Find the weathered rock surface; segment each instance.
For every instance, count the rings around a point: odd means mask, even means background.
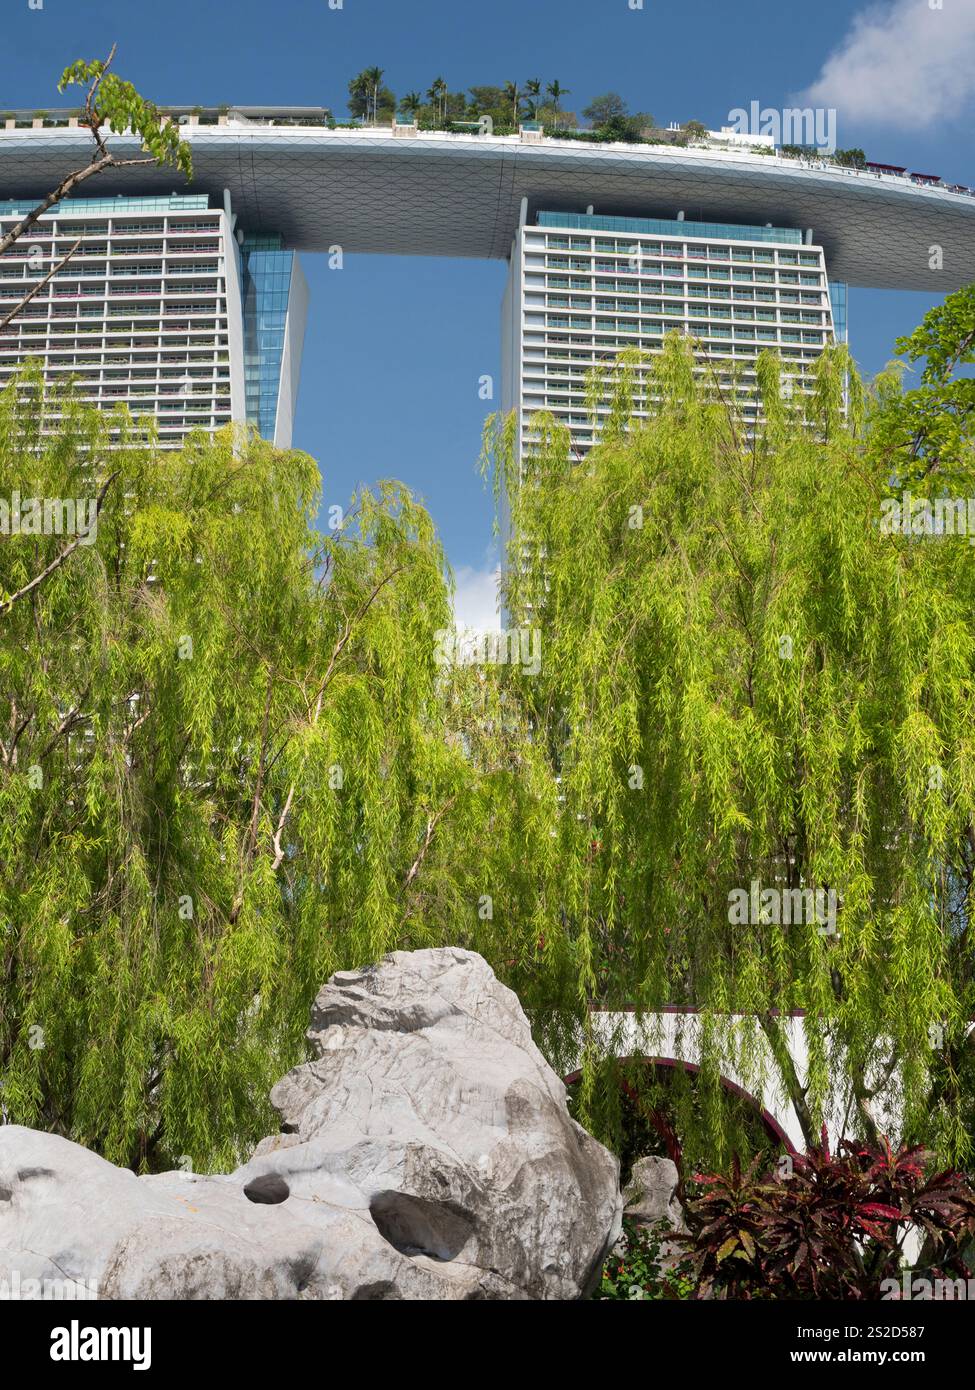
[[[174,1172],[141,1178],[60,1137],[9,1125],[0,1127],[0,1285],[8,1278],[95,1280],[101,1298],[166,1299],[576,1299],[590,1290],[621,1226],[617,1160],[568,1116],[563,1085],[534,1045],[521,1005],[478,955],[457,948],[393,953],[374,967],[334,975],[315,999],[308,1035],[314,1059],[285,1075],[270,1096],[282,1119],[282,1133],[261,1141],[248,1163],[229,1176]]]
[[[682,1209],[677,1196],[678,1170],[672,1159],[646,1155],[633,1163],[630,1182],[624,1190],[624,1214],[638,1223],[648,1225],[665,1220],[673,1230],[681,1231],[685,1229]]]
[[[677,1195],[679,1175],[676,1165],[668,1158],[649,1155],[638,1159],[632,1164],[631,1178],[623,1193],[624,1215],[638,1226],[659,1226],[662,1236],[668,1229],[676,1233],[686,1231],[683,1209]],[[677,1242],[663,1238],[660,1244],[657,1261],[658,1272],[662,1273],[671,1268],[686,1254],[686,1250]],[[617,1242],[614,1251],[621,1258],[625,1257],[628,1243],[626,1231]]]

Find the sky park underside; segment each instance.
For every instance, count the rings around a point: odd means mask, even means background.
[[[502,408],[519,410],[524,445],[531,413],[551,409],[568,424],[582,450],[594,442],[582,417],[583,378],[590,366],[633,344],[654,352],[668,330],[684,330],[745,374],[745,389],[758,352],[771,347],[800,379],[828,341],[845,336],[845,286],[914,290],[942,296],[975,280],[975,193],[880,164],[858,170],[741,147],[590,144],[546,137],[531,128],[510,136],[417,131],[415,127],[328,129],[319,108],[230,108],[229,112],[180,116],[193,159],[194,180],[153,166],[101,172],[33,229],[46,272],[81,234],[83,248],[0,336],[0,385],[25,355],[42,357],[51,379],[73,375],[86,399],[157,416],[162,442],[176,448],[190,430],[246,420],[282,447],[291,443],[307,297],[296,253],[390,254],[499,259],[510,265],[502,317]],[[22,115],[0,121],[0,229],[5,230],[91,156],[91,136],[67,114]],[[42,272],[17,243],[0,266],[0,314],[31,288]],[[109,141],[120,158],[139,153],[133,138],[113,135]]]

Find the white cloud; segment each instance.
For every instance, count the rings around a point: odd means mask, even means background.
[[[971,0],[943,0],[943,8],[932,7],[928,0],[895,0],[860,11],[839,46],[828,57],[818,78],[799,98],[803,106],[836,107],[840,129],[852,122],[898,129],[927,128],[938,122],[956,120],[972,113],[975,103],[975,3]]]
[[[469,566],[460,566],[455,573],[456,589],[454,601],[454,617],[458,626],[470,628],[480,631],[497,629],[501,626],[498,611],[498,582],[501,571],[498,567],[479,569]]]

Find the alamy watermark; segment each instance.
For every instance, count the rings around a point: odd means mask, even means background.
[[[890,1278],[881,1281],[881,1299],[885,1301],[893,1300],[916,1301],[975,1301],[975,1278],[932,1278],[926,1275],[912,1275],[910,1271],[904,1271],[901,1280]]]
[[[93,1279],[49,1278],[22,1277],[20,1270],[14,1268],[8,1277],[0,1277],[0,1301],[92,1301],[98,1299],[98,1281]]]
[[[56,1327],[51,1331],[50,1360],[55,1361],[86,1362],[131,1362],[134,1372],[151,1368],[151,1326],[82,1326],[76,1318],[67,1325]]]
[[[9,498],[0,496],[0,535],[75,535],[81,545],[92,545],[97,538],[98,504],[97,498],[52,498],[22,497],[18,489],[14,489]]]
[[[937,497],[933,498],[915,497],[906,490],[900,498],[887,498],[882,501],[880,530],[883,535],[898,534],[908,536],[943,536],[950,535],[967,536],[970,544],[975,544],[975,498]]]
[[[728,922],[733,925],[816,925],[820,935],[837,936],[836,926],[838,898],[835,889],[811,888],[781,889],[773,887],[762,888],[759,879],[752,879],[749,889],[741,888],[732,889],[728,895]]]
[[[813,147],[822,154],[833,155],[837,150],[835,108],[763,108],[758,100],[753,100],[748,108],[735,108],[728,113],[728,125],[735,134],[771,136],[776,146],[789,145]]]
[[[503,665],[520,666],[524,675],[538,675],[541,668],[541,632],[537,629],[520,628],[500,630],[494,629],[449,628],[439,630],[434,634],[436,643],[435,658],[439,667]]]

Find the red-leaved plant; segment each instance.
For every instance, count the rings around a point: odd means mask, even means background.
[[[705,1190],[686,1205],[690,1234],[673,1238],[690,1244],[697,1282],[695,1297],[863,1300],[881,1298],[883,1280],[900,1280],[905,1237],[914,1228],[924,1243],[915,1269],[941,1277],[946,1270],[967,1278],[970,1274],[963,1258],[964,1245],[975,1236],[975,1189],[964,1174],[948,1170],[931,1172],[930,1155],[921,1147],[893,1149],[886,1139],[879,1148],[845,1140],[833,1155],[824,1128],[821,1144],[805,1155],[793,1155],[773,1172],[758,1176],[758,1159],[744,1172],[736,1156],[730,1175],[694,1175]]]

